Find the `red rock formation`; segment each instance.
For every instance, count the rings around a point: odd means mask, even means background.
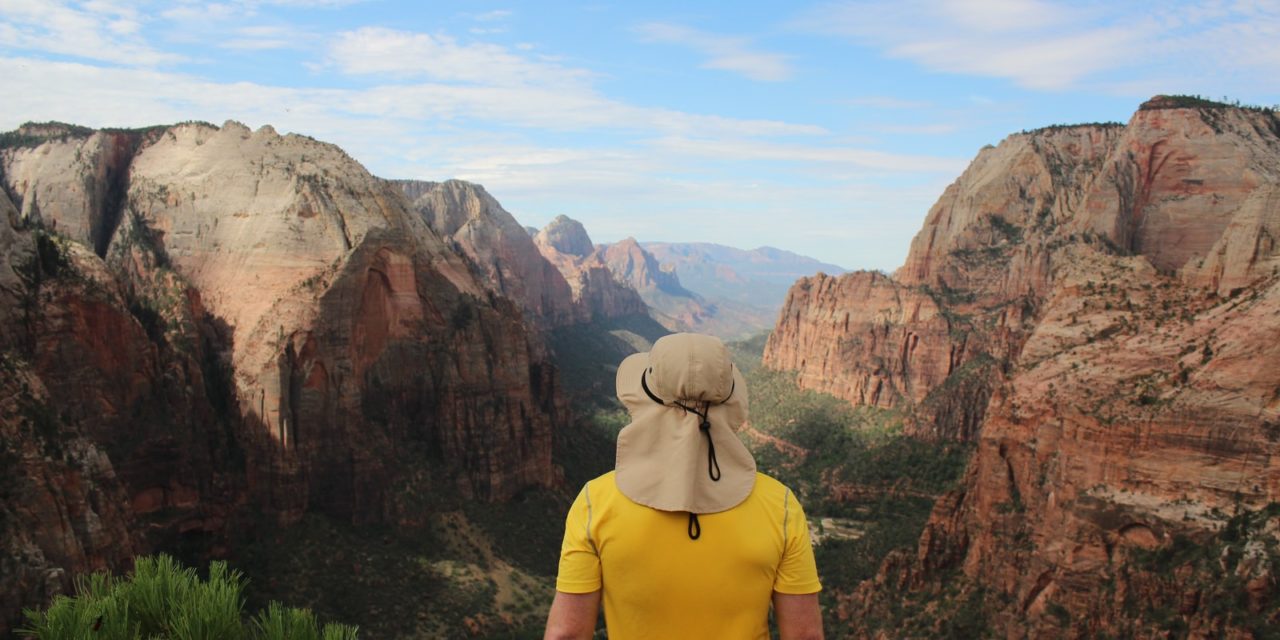
[[[617,279],[594,247],[586,231],[579,222],[563,216],[559,216],[535,236],[534,241],[544,258],[557,268],[571,287],[575,304],[582,308],[582,315],[591,319],[605,319],[648,313],[648,308],[637,292]]]
[[[1055,276],[1057,287],[1014,367],[1018,371],[993,399],[962,489],[938,502],[913,559],[884,565],[881,575],[843,603],[850,621],[883,619],[902,593],[889,586],[897,582],[921,591],[923,598],[946,601],[941,584],[955,581],[954,570],[985,591],[988,622],[1009,637],[1159,637],[1172,618],[1194,636],[1248,637],[1248,612],[1272,615],[1277,582],[1273,566],[1246,564],[1239,555],[1231,557],[1218,536],[1230,517],[1280,502],[1280,399],[1280,372],[1271,365],[1280,355],[1280,279],[1269,278],[1225,299],[1180,286],[1175,278],[1158,274],[1144,258],[1119,258],[1077,247]],[[1274,518],[1261,530],[1231,541],[1263,555],[1280,552],[1266,531],[1280,529],[1280,519]],[[1175,551],[1179,544],[1224,549],[1204,565]],[[1222,572],[1245,577],[1249,589],[1223,581]],[[1165,566],[1141,552],[1164,548]]]
[[[19,594],[0,614],[7,621],[17,604],[34,605],[50,590],[67,590],[72,575],[94,568],[124,569],[131,554],[173,546],[181,538],[212,554],[234,520],[255,511],[289,523],[311,509],[363,522],[419,522],[422,518],[411,496],[439,490],[500,501],[531,485],[552,484],[551,432],[564,413],[555,372],[518,306],[478,280],[471,263],[432,231],[399,189],[371,176],[337,148],[313,140],[229,123],[221,128],[197,124],[109,135],[68,128],[0,151],[3,168],[0,285],[1,347],[17,364],[2,369],[8,415],[46,406],[52,417],[5,423],[5,456],[15,456],[23,473],[5,489],[25,506],[15,511],[6,496],[4,520],[22,527],[4,530],[5,565],[24,569],[0,572],[0,592]],[[76,238],[20,227],[53,221]],[[106,162],[98,149],[125,149],[128,153]],[[40,448],[63,445],[67,454],[49,458]],[[474,250],[488,251],[476,235]]]
[[[437,234],[451,242],[479,268],[484,286],[515,301],[528,311],[532,319],[550,328],[587,320],[582,309],[574,305],[571,289],[562,273],[544,258],[526,230],[481,186],[457,180],[442,182],[394,181],[412,199],[413,207]]]
[[[1155,108],[1157,100],[1140,110],[1127,126],[1058,127],[1010,136],[998,146],[986,148],[931,209],[895,280],[920,295],[929,294],[941,305],[951,339],[925,346],[940,350],[927,360],[947,363],[942,376],[934,372],[918,377],[939,386],[951,371],[1002,370],[1015,358],[1034,323],[1038,307],[1050,294],[1062,247],[1083,242],[1098,244],[1118,253],[1139,253],[1164,272],[1181,271],[1184,281],[1212,286],[1223,294],[1279,269],[1274,239],[1274,178],[1280,151],[1274,115],[1229,108],[1193,109]],[[769,366],[801,369],[802,384],[831,391],[857,404],[869,401],[859,386],[835,381],[865,378],[902,350],[901,342],[870,342],[856,350],[832,350],[844,334],[803,307],[808,304],[831,309],[853,306],[839,301],[807,302],[784,311],[764,359]],[[916,431],[952,437],[970,434],[985,402],[955,395],[966,387],[981,398],[990,393],[991,384],[969,382],[936,389],[916,386],[911,396]],[[875,303],[868,310],[851,312],[851,335],[865,335],[876,329]],[[957,358],[942,358],[955,343],[965,345]],[[890,387],[904,390],[910,383],[899,374]],[[954,421],[955,407],[966,407],[961,424]],[[987,356],[1000,367],[983,366]],[[804,336],[804,344],[783,336]]]
[[[766,354],[769,362],[801,367],[801,380],[867,403],[859,387],[830,380],[856,380],[901,349],[906,339],[845,350],[828,346],[883,326],[882,335],[903,335],[916,324],[877,315],[897,289],[930,293],[953,341],[970,341],[954,373],[913,399],[917,416],[941,426],[940,409],[981,405],[978,446],[961,489],[938,502],[914,556],[895,555],[840,608],[859,636],[896,637],[905,619],[938,627],[955,601],[973,602],[998,634],[1009,637],[1157,637],[1178,627],[1197,637],[1251,637],[1249,631],[1280,624],[1274,568],[1257,559],[1280,554],[1270,531],[1280,531],[1280,519],[1263,507],[1280,501],[1280,374],[1272,364],[1280,357],[1280,286],[1273,238],[1280,220],[1280,120],[1270,113],[1162,99],[1146,104],[1125,127],[1057,128],[1012,136],[998,147],[985,149],[931,211],[895,283],[856,287],[853,282],[799,282]],[[986,361],[985,384],[957,384],[960,373]],[[894,388],[915,390],[914,381],[898,368]],[[1214,550],[1212,559],[1184,551],[1199,544]],[[853,319],[845,334],[842,313]]]
[[[949,324],[932,298],[916,289],[903,286],[877,272],[856,272],[837,277],[822,274],[799,280],[791,289],[774,333],[770,334],[765,353],[771,367],[799,371],[798,384],[852,400],[855,404],[887,407],[920,402],[965,359],[964,343],[951,340]]]

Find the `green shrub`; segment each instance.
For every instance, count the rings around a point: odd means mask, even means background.
[[[131,576],[121,579],[106,573],[96,573],[76,579],[76,597],[58,596],[46,611],[26,610],[28,625],[19,634],[44,640],[69,640],[90,637],[108,640],[139,640],[151,638],[170,638],[184,640],[354,640],[358,633],[354,627],[330,624],[321,628],[310,611],[285,607],[273,602],[246,626],[243,617],[245,579],[238,571],[230,570],[224,561],[210,564],[208,579],[203,581],[192,568],[186,568],[168,555],[138,558]]]

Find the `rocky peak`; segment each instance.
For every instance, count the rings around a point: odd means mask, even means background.
[[[535,240],[538,244],[552,247],[561,253],[581,257],[585,257],[592,253],[595,248],[583,225],[579,222],[563,215],[559,215],[538,233]]]
[[[858,403],[865,397],[857,385],[842,387],[837,379],[864,379],[874,371],[888,372],[894,389],[908,389],[909,378],[941,380],[986,356],[1001,364],[1016,358],[1045,298],[1051,294],[1065,247],[1087,244],[1109,253],[1140,256],[1160,272],[1180,275],[1184,282],[1212,287],[1222,296],[1280,270],[1275,200],[1280,183],[1280,121],[1269,112],[1220,106],[1209,108],[1178,106],[1157,99],[1162,107],[1138,111],[1127,125],[1056,126],[1009,136],[997,146],[984,149],[930,210],[894,280],[914,291],[896,297],[928,295],[945,310],[947,333],[920,333],[905,323],[879,341],[836,341],[846,330],[842,321],[833,329],[825,316],[794,308],[782,316],[776,334],[803,338],[810,347],[783,340],[771,341],[765,361],[806,371],[800,378]],[[973,399],[939,398],[916,403],[932,433],[969,433],[968,427],[942,425],[935,406],[977,406]],[[898,372],[873,365],[911,352],[939,354],[917,363],[909,362]],[[872,312],[861,323],[852,308],[847,333],[858,335],[873,331]],[[946,394],[964,387],[984,398],[991,385],[947,385]],[[826,327],[792,328],[791,322],[827,322]],[[832,353],[830,344],[859,347]],[[821,302],[819,308],[841,308],[841,303]],[[925,375],[920,367],[941,367]],[[806,294],[802,307],[814,303]]]
[[[595,320],[647,314],[648,308],[637,292],[617,278],[594,249],[584,227],[578,222],[563,216],[559,216],[541,231],[530,228],[535,243],[544,258],[558,269],[571,288],[574,302],[583,316]],[[587,250],[581,251],[584,244]]]
[[[851,621],[893,618],[907,599],[932,611],[945,610],[958,573],[975,590],[997,595],[982,606],[998,635],[1014,637],[1158,636],[1166,614],[1193,634],[1249,634],[1210,600],[1248,601],[1247,610],[1274,619],[1275,578],[1214,551],[1202,562],[1178,558],[1178,544],[1210,545],[1230,514],[1260,514],[1280,497],[1274,453],[1280,405],[1276,400],[1280,289],[1276,234],[1280,227],[1280,123],[1270,112],[1156,99],[1123,126],[1054,127],[1012,136],[982,152],[930,210],[903,266],[891,280],[868,273],[798,281],[766,350],[766,364],[800,370],[800,382],[863,404],[882,404],[888,389],[918,434],[977,440],[963,487],[938,502],[913,558],[896,557],[841,607]],[[1153,548],[1174,559],[1161,568],[1150,561]],[[1224,588],[1224,573],[1254,581]]]
[[[690,297],[694,295],[682,287],[677,274],[672,270],[663,269],[658,260],[641,246],[635,238],[629,237],[616,243],[603,246],[602,255],[604,261],[618,278],[643,294],[647,291],[658,291],[671,295]]]
[[[452,243],[472,261],[483,275],[482,282],[487,288],[518,303],[537,324],[548,327],[561,326],[585,320],[581,310],[574,305],[571,288],[559,270],[545,259],[524,227],[479,185],[457,180],[434,183],[403,180],[393,183],[412,199],[412,207],[433,230]]]

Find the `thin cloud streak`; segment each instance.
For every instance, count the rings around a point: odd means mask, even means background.
[[[132,66],[152,67],[184,61],[183,56],[158,50],[146,43],[139,33],[146,17],[130,6],[120,6],[107,2],[85,3],[76,8],[67,2],[20,0],[0,0],[0,47],[43,51],[85,59]]]
[[[1280,61],[1280,8],[1271,3],[1213,3],[1202,6],[1167,4],[1141,9],[1123,4],[1049,2],[1044,0],[985,0],[977,3],[954,0],[858,0],[823,5],[806,13],[791,25],[802,31],[842,37],[877,49],[890,58],[909,60],[929,70],[954,74],[1007,79],[1024,88],[1042,91],[1061,91],[1124,85],[1114,74],[1141,69],[1141,75],[1181,78],[1184,86],[1222,86],[1274,92],[1279,85],[1273,66]]]
[[[685,26],[665,23],[646,23],[633,28],[643,41],[677,44],[691,48],[707,57],[700,67],[732,72],[752,80],[774,82],[790,79],[794,73],[786,55],[753,50],[748,39],[708,33]]]

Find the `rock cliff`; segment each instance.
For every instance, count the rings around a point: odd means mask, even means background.
[[[585,258],[594,253],[595,248],[584,226],[579,222],[561,214],[555,218],[544,228],[533,233],[536,243],[542,250],[551,249],[558,253],[579,258]]]
[[[619,281],[597,251],[581,223],[564,216],[559,216],[535,235],[534,241],[544,258],[558,269],[571,288],[574,302],[581,309],[580,314],[592,320],[599,320],[647,314],[649,310],[644,301],[635,290]]]
[[[558,377],[524,315],[534,300],[555,319],[557,299],[533,285],[499,294],[478,275],[474,257],[457,252],[411,206],[403,190],[370,175],[338,148],[308,138],[229,123],[220,128],[198,123],[134,131],[92,131],[60,125],[28,127],[4,136],[0,279],[4,458],[19,474],[5,474],[1,585],[6,625],[19,605],[32,605],[49,592],[69,589],[71,575],[93,568],[122,569],[134,553],[186,544],[195,553],[216,553],[232,522],[258,512],[288,524],[310,509],[358,522],[420,523],[420,496],[440,491],[496,500],[557,479],[551,461],[551,430],[564,419]],[[479,232],[466,238],[476,255],[500,255],[506,245]]]
[[[413,209],[421,215],[430,228],[468,257],[480,270],[480,281],[495,292],[519,303],[536,323],[546,327],[562,326],[588,320],[584,310],[575,304],[569,283],[559,270],[545,259],[524,227],[480,186],[456,179],[440,183],[409,181],[393,181],[411,198]]]
[[[986,147],[930,210],[904,264],[893,277],[897,297],[930,298],[941,311],[948,331],[920,333],[911,324],[880,316],[878,303],[853,306],[837,299],[813,301],[806,279],[791,292],[765,356],[769,366],[798,369],[805,384],[832,392],[853,402],[905,407],[917,432],[965,439],[973,434],[994,380],[1017,356],[1054,284],[1052,276],[1067,245],[1089,244],[1120,255],[1142,255],[1163,274],[1177,273],[1184,284],[1212,287],[1221,295],[1272,272],[1278,261],[1274,240],[1275,164],[1279,153],[1274,115],[1233,108],[1168,108],[1169,99],[1156,99],[1142,106],[1127,125],[1055,127],[1010,136],[995,147]],[[846,381],[882,378],[893,392],[887,400]],[[863,340],[854,346],[848,336],[868,335],[878,330],[890,336],[889,340]],[[848,323],[821,310],[851,307]],[[979,368],[992,375],[971,375]],[[897,368],[883,366],[900,358]]]
[[[632,237],[622,241],[596,248],[601,258],[618,279],[636,290],[651,310],[653,317],[670,331],[688,331],[712,334],[727,339],[744,339],[759,331],[754,312],[745,306],[713,303],[682,285],[674,266],[664,266]]]
[[[1280,121],[1274,113],[1177,98],[1148,101],[1126,125],[1058,127],[1019,134],[983,151],[931,209],[903,267],[890,280],[862,273],[796,284],[766,354],[770,364],[801,369],[801,380],[860,403],[883,403],[859,381],[880,379],[927,434],[978,440],[962,488],[938,501],[914,554],[892,554],[877,577],[843,600],[841,611],[859,636],[933,635],[979,619],[1005,637],[1163,637],[1169,633],[1203,637],[1251,637],[1280,623],[1276,594],[1278,510],[1280,382],[1274,363],[1280,338],[1280,289],[1274,235],[1280,214],[1275,195],[1280,181]]]

